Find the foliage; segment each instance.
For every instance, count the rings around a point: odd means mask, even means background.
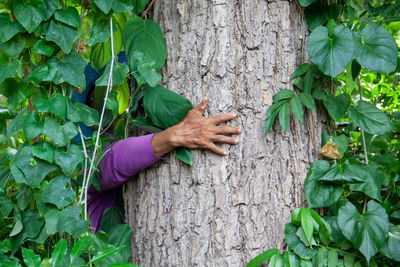
[[[87,216],[86,191],[91,184],[97,186],[93,175],[110,142],[108,136],[103,134],[120,114],[121,118],[114,130],[114,138],[126,138],[130,128],[134,122],[145,121],[148,130],[160,130],[179,122],[192,106],[188,100],[156,84],[162,78],[158,72],[163,65],[166,57],[166,47],[164,35],[156,22],[146,18],[147,11],[141,13],[146,7],[148,0],[127,1],[123,0],[64,1],[56,0],[8,0],[0,3],[0,205],[0,266],[76,266],[80,265],[113,266],[137,266],[127,263],[130,257],[130,227],[121,224],[121,213],[115,209],[106,210],[104,216],[108,221],[101,226],[106,232],[91,233]],[[88,84],[84,72],[89,60],[100,76],[96,83],[95,97],[107,98],[103,105],[108,109],[106,115],[99,113],[103,107],[99,104],[93,109],[70,98],[74,91],[83,92]],[[82,125],[101,127],[101,131],[87,137],[80,136]],[[189,150],[179,149],[176,155],[190,165],[192,156]],[[119,64],[116,55],[124,50],[128,59],[126,63]],[[137,116],[139,110],[144,104],[144,116]]]
[[[327,130],[322,137],[322,148],[320,152],[324,159],[314,162],[308,171],[304,187],[309,208],[299,208],[293,212],[291,222],[285,225],[285,239],[288,249],[284,252],[275,248],[268,250],[251,260],[247,266],[257,266],[269,260],[269,266],[296,266],[399,266],[400,244],[399,240],[400,218],[400,187],[399,178],[400,162],[399,158],[400,150],[399,136],[400,128],[399,75],[400,67],[398,43],[400,39],[400,1],[340,1],[329,4],[323,1],[298,1],[305,9],[306,21],[311,33],[307,41],[308,54],[312,62],[300,65],[293,73],[295,91],[287,89],[279,91],[273,98],[273,102],[266,113],[265,132],[269,133],[279,113],[279,122],[284,134],[288,130],[290,111],[303,124],[304,117],[303,105],[312,112],[316,112],[316,107],[321,106],[326,109],[329,119]],[[322,217],[311,208],[324,208]]]

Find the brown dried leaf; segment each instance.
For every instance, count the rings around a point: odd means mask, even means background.
[[[338,159],[343,157],[343,155],[338,152],[338,144],[328,141],[322,148],[320,151],[320,154],[328,158],[333,159]]]

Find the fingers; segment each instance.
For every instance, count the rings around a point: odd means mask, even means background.
[[[218,134],[240,134],[241,131],[240,128],[236,127],[228,126],[217,126],[219,127],[215,127],[215,133]]]
[[[221,114],[216,116],[210,119],[214,122],[212,123],[215,123],[217,125],[223,122],[229,121],[235,118],[236,118],[236,114],[232,112],[231,113]]]
[[[206,108],[208,103],[208,98],[206,97],[204,97],[202,101],[195,109],[196,110],[200,112],[202,114],[204,114]]]
[[[222,135],[217,135],[212,138],[213,143],[214,142],[219,143],[223,143],[230,144],[234,145],[239,143],[239,139],[238,139],[234,137],[230,137]]]
[[[227,152],[224,150],[220,148],[213,143],[208,143],[205,148],[206,148],[215,153],[219,155],[227,155]]]

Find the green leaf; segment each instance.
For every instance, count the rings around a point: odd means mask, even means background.
[[[89,37],[88,44],[93,47],[96,43],[100,43],[108,41],[111,37],[110,26],[109,21],[103,19],[98,21],[94,24],[90,34],[90,39]],[[110,2],[112,1],[107,1]]]
[[[350,189],[354,191],[358,191],[363,192],[370,197],[382,202],[380,191],[381,186],[382,182],[382,174],[375,168],[370,165],[366,166],[361,166],[351,165],[351,169],[348,169],[348,176],[353,175],[353,177],[357,176],[363,180],[363,183],[350,184]]]
[[[110,11],[112,7],[112,4],[114,0],[95,0],[94,2],[97,6],[103,13],[108,14]]]
[[[396,225],[390,224],[389,232],[388,234],[388,238],[385,242],[381,250],[382,254],[389,258],[398,262],[400,262],[400,226]]]
[[[137,80],[139,80],[143,78],[143,81],[147,82],[151,87],[155,87],[157,84],[160,79],[161,81],[162,76],[156,72],[155,68],[154,67],[154,62],[147,62],[143,61],[138,66],[137,71],[138,72],[134,73],[135,79],[139,74],[140,78]]]
[[[37,53],[38,54],[44,55],[48,57],[50,57],[53,53],[55,49],[55,47],[51,45],[47,45],[45,40],[41,39],[38,39],[33,46],[33,52]]]
[[[33,0],[29,2],[29,4],[22,0],[15,0],[13,10],[16,18],[21,24],[28,32],[28,33],[32,33],[39,25],[42,21],[46,19],[46,7],[42,0]]]
[[[319,0],[299,0],[299,2],[302,7],[306,7],[315,2]]]
[[[136,117],[133,122],[135,126],[142,128],[148,132],[154,133],[152,132],[159,132],[163,130],[159,128],[154,125],[149,118],[142,115],[140,115]]]
[[[298,263],[297,260],[298,262],[296,255],[290,251],[286,251],[284,255],[285,257],[285,267],[298,267]]]
[[[136,15],[139,15],[140,13],[145,7],[148,2],[148,0],[137,0],[133,2],[133,10]]]
[[[40,143],[35,143],[33,147],[32,148],[32,152],[35,157],[42,159],[50,163],[53,163],[54,161],[54,153],[55,151],[54,146],[47,142],[44,142]]]
[[[290,114],[290,110],[289,103],[287,102],[285,102],[280,109],[279,114],[279,121],[281,126],[284,133],[286,133],[289,125]]]
[[[132,9],[132,1],[128,0],[113,0],[112,3],[112,10],[115,12],[130,12]]]
[[[27,81],[17,82],[15,80],[11,80],[11,84],[15,84],[15,86],[12,93],[8,98],[8,104],[9,108],[13,110],[17,109],[19,104],[24,101],[33,93],[36,88],[31,85]]]
[[[90,240],[91,240],[90,236],[82,236],[84,237],[80,237],[73,247],[71,253],[71,265],[73,265],[74,261],[87,249],[90,244]]]
[[[313,63],[325,74],[336,78],[341,73],[342,73],[347,66],[351,61],[353,57],[354,47],[354,43],[351,31],[343,25],[336,27],[333,36],[328,36],[328,30],[326,27],[320,26],[313,30],[308,39],[307,46],[309,55]]]
[[[31,210],[27,209],[22,215],[23,232],[24,238],[35,238],[39,233],[43,224],[43,218],[39,216],[39,212],[35,210]]]
[[[123,36],[123,41],[126,53],[128,58],[130,70],[133,72],[137,71],[142,62],[149,63],[153,62],[153,67],[155,71],[160,70],[163,65],[167,55],[166,44],[163,32],[159,26],[155,21],[150,19],[142,20],[130,19],[125,25]],[[150,42],[147,40],[153,40]]]
[[[100,251],[94,256],[90,262],[93,263],[97,263],[116,253],[125,247],[126,246],[120,246],[118,247],[112,248],[101,251]]]
[[[68,25],[77,28],[79,28],[81,23],[80,22],[80,17],[78,12],[76,8],[70,6],[65,9],[57,10],[56,10],[54,15],[55,17],[55,19]]]
[[[329,114],[335,121],[339,121],[347,111],[348,108],[350,104],[350,102],[347,95],[343,94],[341,94],[337,96],[332,96],[331,94],[327,94],[326,98],[323,102],[325,107],[327,108]]]
[[[99,121],[99,116],[98,112],[94,109],[87,106],[87,105],[83,104],[71,99],[68,99],[67,106],[67,119],[73,122],[82,122],[86,124],[88,126],[98,125]]]
[[[58,70],[51,65],[47,64],[41,66],[32,72],[31,78],[34,82],[39,83],[43,81],[52,81],[54,78]]]
[[[55,166],[47,163],[39,159],[34,160],[32,152],[32,147],[28,146],[23,146],[18,152],[13,159],[11,163],[11,172],[14,177],[15,181],[20,184],[21,183],[30,185],[31,187],[35,187],[37,188],[44,178],[50,173],[56,170]]]
[[[312,262],[308,260],[300,259],[300,266],[303,267],[313,267],[313,266]]]
[[[246,266],[247,267],[256,267],[267,261],[273,256],[279,253],[279,249],[275,248],[271,249],[270,249],[260,254],[251,260]]]
[[[81,146],[75,144],[71,144],[67,151],[65,153],[64,148],[58,148],[56,149],[54,159],[55,157],[55,163],[61,167],[64,172],[68,175],[71,175],[73,171],[74,171],[78,164],[82,162],[84,158]]]
[[[356,53],[355,57],[362,66],[376,72],[389,73],[396,71],[398,56],[398,49],[394,38],[385,28],[376,24],[369,24],[360,31],[359,34],[354,34]]]
[[[50,117],[46,117],[43,129],[43,134],[44,134],[48,137],[58,146],[63,146],[67,144],[77,133],[77,131],[76,127],[73,123],[69,121],[64,124],[65,125],[60,126],[57,121],[56,119]]]
[[[331,166],[329,170],[318,180],[320,181],[327,182],[336,184],[351,183],[361,183],[364,181],[363,178],[360,178],[360,174],[358,172],[360,166],[355,165],[345,164],[343,166],[336,163],[335,164]]]
[[[281,255],[280,254],[276,254],[272,256],[269,262],[268,267],[283,267],[283,259]]]
[[[367,132],[371,134],[382,134],[393,130],[393,125],[385,113],[380,110],[372,104],[368,102],[360,100],[353,106],[349,107],[349,114],[354,124],[355,124]]]
[[[128,65],[124,64],[120,64],[118,63],[118,59],[115,59],[113,69],[112,81],[113,79],[112,85],[115,86],[122,84],[124,82],[127,75],[129,71]],[[96,81],[96,86],[107,86],[108,84],[109,77],[111,65],[111,61],[107,64],[105,69],[101,77],[97,80]]]
[[[361,253],[365,256],[368,262],[370,261],[371,257],[377,253],[384,243],[388,236],[389,226],[389,219],[384,208],[376,202],[371,200],[367,205],[367,209],[364,214],[360,214],[355,206],[351,202],[347,201],[339,207],[338,214],[338,224],[344,236],[353,243],[354,246],[359,249]]]
[[[13,209],[13,204],[10,199],[7,198],[3,196],[0,196],[0,213],[1,217],[8,217],[8,216],[11,212]]]
[[[313,258],[313,262],[314,266],[327,266],[327,262],[328,258],[327,249],[324,247],[319,247],[318,250],[318,252],[315,258]]]
[[[78,206],[67,206],[64,210],[60,211],[56,209],[49,210],[45,215],[46,225],[46,230],[48,234],[53,234],[57,232],[66,232],[70,234],[75,237],[77,237],[81,235],[87,231],[89,226],[88,222],[80,219],[81,212],[81,208]]]
[[[312,65],[309,63],[304,63],[300,65],[292,74],[290,78],[291,79],[297,78],[298,77],[302,75],[308,71],[309,71]]]
[[[146,113],[150,115],[153,123],[158,127],[164,129],[168,128],[178,123],[185,117],[187,113],[192,107],[192,105],[189,100],[182,96],[165,88],[160,86],[152,87],[147,86],[145,92],[143,102]]]
[[[326,184],[319,180],[330,168],[330,164],[326,161],[320,160],[315,162],[314,162],[308,171],[304,186],[306,197],[310,207],[327,207],[337,202],[344,190],[342,186],[338,186],[329,184]]]
[[[183,162],[191,166],[192,166],[193,160],[193,155],[191,151],[187,148],[183,147],[180,147],[176,149],[176,157]]]
[[[294,97],[290,99],[290,106],[293,113],[298,120],[302,123],[303,123],[304,119],[304,114],[302,106],[300,101],[299,98],[295,97]]]
[[[19,57],[19,56],[24,48],[25,46],[25,40],[21,35],[17,35],[13,37],[13,38],[6,42],[0,42],[0,47],[3,51],[8,57],[13,58]]]
[[[55,93],[51,99],[49,105],[50,103],[49,111],[58,116],[59,118],[64,119],[65,115],[66,117],[66,112],[67,98],[61,94]]]
[[[74,50],[65,57],[63,62],[56,58],[49,59],[49,64],[57,70],[57,73],[54,79],[54,84],[59,84],[64,82],[68,82],[68,83],[81,89],[81,90],[85,90],[86,84],[86,80],[84,74],[84,70],[87,64],[85,60],[78,54]]]
[[[9,14],[4,13],[0,13],[0,39],[2,42],[6,42],[16,35],[18,33],[24,31],[24,29],[19,22],[14,20],[14,21],[11,20]]]
[[[0,83],[2,83],[5,79],[13,77],[17,71],[20,65],[20,61],[16,60],[15,60],[11,62],[7,61],[0,61]]]
[[[33,197],[33,195],[32,191],[29,186],[24,185],[20,185],[19,191],[17,195],[17,202],[20,209],[22,211],[26,209],[31,201]]]
[[[310,259],[316,255],[317,251],[316,249],[311,249],[306,247],[300,240],[296,233],[297,233],[298,227],[288,222],[285,226],[285,240],[290,248],[299,256],[304,259]]]
[[[301,226],[303,230],[308,243],[308,245],[312,246],[311,245],[311,241],[313,237],[314,228],[313,221],[314,221],[309,210],[305,208],[302,208],[300,214],[301,222]]]
[[[28,140],[32,140],[34,138],[38,135],[42,133],[44,125],[44,121],[39,121],[41,122],[36,121],[37,112],[33,111],[25,117],[24,124],[24,130],[26,137]]]
[[[118,207],[113,206],[109,206],[103,213],[100,224],[100,229],[106,233],[110,233],[113,227],[114,227],[122,223],[123,223],[124,219],[123,215]]]
[[[52,41],[58,45],[63,51],[66,54],[70,53],[74,40],[77,36],[78,34],[78,30],[64,24],[58,24],[54,22],[54,20],[53,19],[50,23],[48,28],[46,32],[46,40],[48,41]]]
[[[309,109],[315,112],[316,112],[316,108],[314,99],[311,94],[310,94],[306,92],[303,92],[299,94],[300,101]]]
[[[0,120],[14,119],[18,113],[12,111],[8,108],[6,106],[0,105]]]
[[[331,249],[329,250],[328,251],[328,267],[336,267],[338,262],[338,255],[337,251]]]
[[[294,91],[286,89],[282,89],[284,90],[281,90],[273,96],[273,103],[279,102],[279,101],[283,100],[290,99],[296,96],[296,93],[295,95]]]
[[[276,103],[272,103],[272,104],[268,109],[266,113],[266,119],[264,129],[266,135],[270,130],[272,127],[276,117],[279,112],[284,104],[287,102],[285,101],[280,101]]]
[[[35,254],[31,249],[29,249],[22,247],[22,253],[24,260],[24,261],[27,266],[34,267],[39,267],[41,262],[41,260],[40,256]]]
[[[325,24],[328,20],[332,18],[335,19],[338,15],[339,14],[341,9],[340,6],[336,5],[323,5],[322,2],[318,1],[305,8],[304,13],[305,13],[306,21],[307,25],[311,31],[312,31],[319,26]]]
[[[55,178],[51,180],[47,187],[43,192],[42,199],[43,202],[53,204],[57,206],[57,208],[61,209],[63,208],[72,202],[75,198],[75,191],[70,189],[65,189],[66,185],[70,182],[69,178],[63,175]]]
[[[51,266],[54,267],[58,267],[61,262],[66,255],[67,253],[68,244],[66,240],[64,239],[60,239],[55,246],[51,256]]]

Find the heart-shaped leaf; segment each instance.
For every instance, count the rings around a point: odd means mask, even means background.
[[[334,31],[331,37],[328,33],[328,29],[324,26],[320,26],[313,30],[308,39],[307,47],[309,55],[313,63],[317,65],[320,70],[325,74],[336,78],[341,73],[342,73],[347,66],[352,61],[354,50],[354,43],[351,31],[347,27],[340,25],[334,29]]]

